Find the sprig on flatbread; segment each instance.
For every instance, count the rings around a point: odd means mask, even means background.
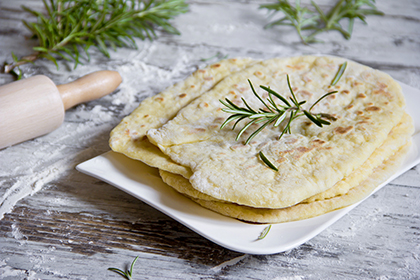
[[[237,141],[245,131],[254,124],[264,123],[249,136],[245,142],[247,144],[268,125],[273,124],[275,128],[280,125],[286,118],[288,116],[287,122],[278,138],[280,140],[285,133],[291,133],[291,126],[292,121],[302,116],[306,116],[310,121],[321,127],[322,127],[331,123],[325,119],[334,119],[331,115],[324,113],[312,113],[313,107],[323,99],[337,92],[338,91],[332,91],[327,93],[322,96],[307,110],[303,109],[302,105],[306,103],[306,101],[298,101],[296,96],[293,91],[288,74],[287,76],[287,82],[291,94],[290,103],[287,99],[268,87],[260,85],[260,87],[268,93],[267,103],[265,102],[255,90],[250,80],[248,81],[252,91],[256,97],[260,100],[264,107],[257,110],[254,109],[249,106],[245,99],[241,98],[246,107],[239,107],[230,100],[226,98],[225,101],[219,100],[227,108],[223,108],[222,111],[232,114],[232,116],[228,117],[221,126],[221,129],[234,120],[236,121],[232,129],[234,129],[239,122],[245,119],[251,119],[239,132],[236,138]],[[274,101],[274,97],[280,100],[284,104],[278,104]]]

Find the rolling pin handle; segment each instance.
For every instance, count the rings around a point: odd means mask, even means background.
[[[57,86],[58,90],[60,93],[63,103],[65,111],[66,110],[78,104],[90,101],[96,99],[100,98],[116,90],[116,89],[122,81],[122,79],[119,73],[115,71],[104,70],[91,73],[76,80],[70,83]]]

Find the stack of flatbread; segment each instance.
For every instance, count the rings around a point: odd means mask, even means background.
[[[278,223],[309,218],[351,205],[366,197],[398,168],[409,145],[414,128],[411,118],[404,110],[405,102],[399,84],[386,74],[354,62],[335,57],[300,56],[288,58],[277,58],[261,61],[249,59],[227,59],[195,72],[192,76],[160,93],[145,100],[111,132],[110,146],[115,151],[159,169],[162,178],[167,184],[204,207],[227,216],[250,222],[265,223]],[[245,107],[243,100],[251,107],[257,110],[263,106],[253,93],[248,82],[250,80],[261,97],[266,100],[269,94],[258,86],[265,85],[288,99],[291,95],[287,82],[287,74],[294,93],[299,101],[306,101],[303,107],[307,109],[327,92],[338,91],[315,105],[311,112],[328,114],[334,117],[330,125],[319,127],[303,115],[291,122],[291,133],[278,138],[288,121],[287,117],[279,126],[268,125],[245,146],[246,138],[262,124],[253,124],[236,140],[238,133],[247,122],[243,121],[233,128],[233,121],[221,130],[221,124],[231,115],[221,110],[224,106],[219,100],[228,99],[240,107]],[[347,66],[343,75],[335,86],[331,83],[340,67],[346,60]],[[272,170],[259,156],[260,151],[279,171]],[[281,100],[273,100],[280,105]]]

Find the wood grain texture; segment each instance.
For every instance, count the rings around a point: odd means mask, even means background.
[[[377,5],[386,15],[382,17],[367,17],[368,26],[357,22],[350,42],[333,32],[319,36],[325,43],[306,46],[300,43],[294,30],[281,27],[265,30],[261,27],[268,22],[266,12],[258,9],[258,5],[266,1],[189,0],[191,11],[175,19],[174,24],[182,32],[181,37],[162,33],[156,41],[138,41],[138,50],[120,49],[108,59],[93,48],[91,61],[74,69],[71,63],[59,60],[59,70],[49,61],[44,60],[22,67],[25,78],[44,73],[57,84],[70,82],[88,73],[99,70],[117,70],[125,81],[113,94],[66,111],[64,125],[47,135],[0,151],[0,279],[123,279],[106,268],[110,267],[125,268],[136,256],[140,256],[135,268],[135,279],[274,279],[278,280],[323,279],[420,279],[420,174],[418,165],[395,180],[315,238],[295,249],[274,255],[262,256],[245,255],[225,249],[207,240],[151,207],[105,183],[80,173],[74,169],[75,165],[109,150],[108,143],[109,131],[142,100],[185,78],[196,69],[207,64],[201,60],[219,53],[230,57],[247,56],[258,59],[280,56],[321,53],[345,57],[389,73],[395,78],[420,89],[420,2],[416,0],[377,1]],[[21,19],[33,20],[19,8],[22,4],[41,11],[42,2],[38,0],[0,1],[0,60],[11,61],[12,50],[18,56],[28,54],[36,43],[22,24]],[[11,82],[13,77],[0,73],[0,84]],[[331,0],[317,0],[322,7],[330,6]]]

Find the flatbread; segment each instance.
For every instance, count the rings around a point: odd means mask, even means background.
[[[144,101],[111,132],[110,145],[112,149],[159,169],[163,181],[204,207],[233,218],[258,223],[277,223],[309,218],[353,204],[367,196],[398,167],[406,152],[414,129],[411,117],[403,112],[404,100],[399,85],[386,74],[350,61],[344,75],[336,86],[328,86],[338,68],[345,60],[332,57],[303,56],[291,58],[278,58],[265,61],[257,61],[250,59],[235,59],[225,60],[198,71],[185,80]],[[279,142],[276,138],[283,127],[276,129],[268,127],[248,145],[242,145],[249,132],[244,133],[239,142],[234,139],[239,130],[219,129],[220,125],[229,115],[222,112],[218,99],[229,98],[241,107],[240,97],[244,97],[251,106],[257,109],[261,104],[251,95],[246,79],[251,79],[256,89],[259,84],[269,86],[284,96],[288,94],[288,86],[284,82],[286,73],[290,76],[294,90],[299,100],[307,100],[310,105],[324,93],[335,90],[340,92],[317,105],[316,112],[328,112],[339,119],[330,126],[319,129],[303,118],[294,121],[291,135],[285,135]],[[280,170],[277,174],[266,166],[256,155],[262,150]]]
[[[227,76],[243,69],[257,61],[247,58],[236,58],[234,59],[227,59],[198,70],[185,80],[174,85],[162,92],[146,99],[128,116],[123,119],[119,125],[114,128],[111,132],[109,143],[112,150],[116,152],[120,152],[133,159],[140,160],[149,165],[180,174],[188,178],[192,175],[191,170],[187,167],[175,163],[169,157],[165,155],[155,146],[151,144],[145,136],[147,131],[152,128],[156,128],[160,127],[169,120],[173,118],[179,110],[196,98],[206,92]]]
[[[382,145],[375,150],[366,162],[346,177],[339,181],[330,189],[300,202],[300,204],[324,200],[346,194],[351,188],[358,185],[372,174],[374,169],[381,165],[389,158],[394,155],[410,142],[414,129],[412,118],[407,114],[405,113],[400,123],[392,129],[389,135]],[[225,202],[200,192],[193,188],[189,181],[183,177],[166,171],[160,170],[160,175],[165,183],[171,186],[179,192],[191,198],[206,201]]]
[[[257,63],[227,77],[210,90],[181,110],[176,117],[158,129],[152,129],[147,132],[148,139],[175,162],[192,170],[193,174],[189,179],[193,188],[216,199],[258,208],[285,208],[328,190],[363,164],[370,156],[386,139],[390,131],[400,120],[403,114],[404,101],[400,86],[389,76],[381,72],[350,61],[343,76],[334,87],[329,85],[344,58],[304,56],[292,58],[278,58]],[[255,85],[265,85],[284,95],[288,93],[286,72],[289,76],[299,100],[305,99],[309,105],[314,103],[320,96],[332,90],[338,90],[338,93],[322,101],[315,107],[317,112],[325,112],[336,115],[338,119],[329,126],[318,128],[302,117],[294,121],[292,127],[292,134],[283,136],[282,140],[277,140],[281,128],[266,127],[248,146],[241,144],[247,136],[243,135],[238,143],[235,138],[240,128],[219,130],[220,125],[229,115],[221,111],[222,106],[217,100],[227,98],[240,105],[243,96],[253,109],[261,106],[258,100],[253,96],[247,83],[248,78]],[[258,151],[263,151],[268,158],[278,166],[280,172],[275,172],[264,165],[258,157]]]
[[[357,186],[352,188],[346,193],[342,195],[333,197],[327,199],[315,201],[308,203],[301,203],[287,208],[279,209],[269,209],[255,208],[228,203],[195,199],[193,198],[194,201],[206,208],[227,216],[250,222],[261,223],[278,223],[294,221],[306,219],[314,217],[336,210],[349,206],[362,200],[371,194],[380,184],[388,179],[398,168],[404,160],[405,156],[409,149],[410,143],[408,143],[399,151],[388,159],[381,165],[374,169],[370,177],[363,181]]]
[[[184,193],[182,193],[197,203],[206,208],[226,216],[249,222],[260,223],[280,223],[307,219],[349,206],[360,201],[370,195],[379,185],[390,177],[400,166],[410,146],[410,141],[404,145],[394,154],[377,167],[373,169],[371,175],[357,185],[352,187],[345,193],[327,198],[304,203],[299,203],[293,206],[280,209],[273,209],[255,208],[222,201],[213,199],[201,193],[197,195],[196,190],[194,190],[186,179],[179,175],[163,171],[160,172],[163,179],[167,184]]]

